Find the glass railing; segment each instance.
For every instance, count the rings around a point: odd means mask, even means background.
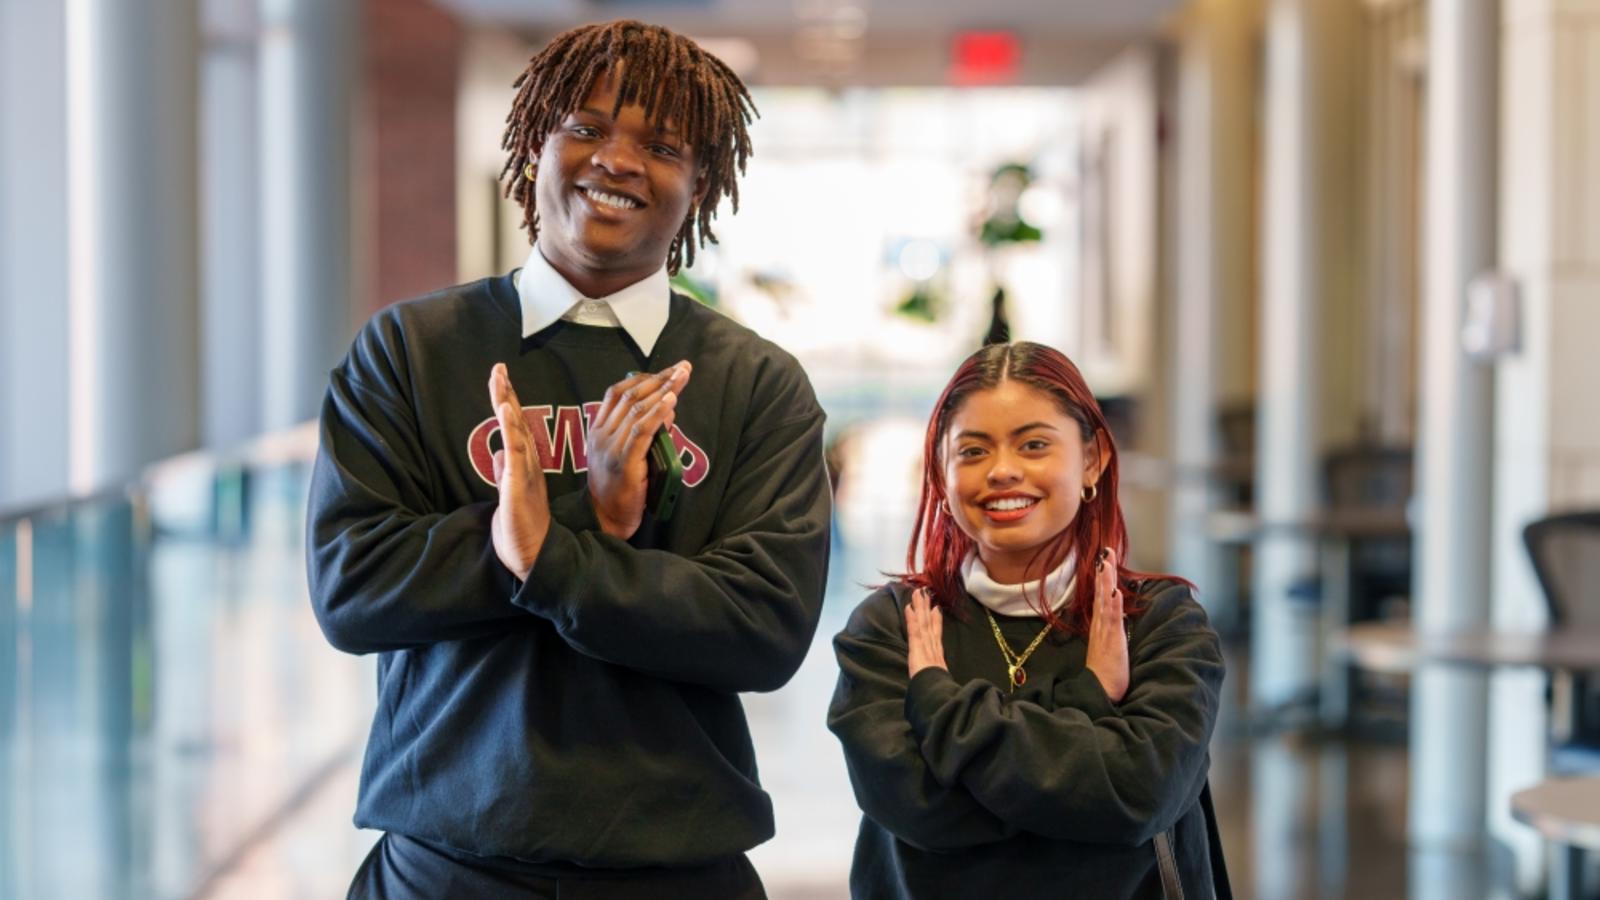
[[[325,643],[310,611],[303,565],[304,498],[315,433],[307,428],[259,443],[236,455],[187,455],[153,468],[127,490],[0,516],[0,898],[192,897],[221,876],[328,774],[349,763],[365,739],[374,682],[370,661],[341,655]]]

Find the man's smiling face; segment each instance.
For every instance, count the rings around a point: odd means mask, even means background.
[[[693,148],[674,131],[671,120],[652,124],[638,104],[627,104],[613,117],[620,77],[615,69],[599,79],[584,102],[548,134],[540,150],[535,191],[539,216],[539,248],[547,260],[580,291],[590,297],[605,296],[651,275],[664,265],[673,239],[706,189]]]

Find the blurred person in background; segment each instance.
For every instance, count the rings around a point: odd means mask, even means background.
[[[761,786],[739,692],[776,690],[796,672],[818,623],[827,563],[830,494],[822,453],[823,413],[798,362],[749,330],[669,289],[668,276],[691,261],[725,195],[737,206],[737,178],[750,152],[751,98],[733,71],[686,38],[658,27],[624,21],[567,31],[534,56],[521,78],[504,137],[506,192],[522,205],[533,246],[522,269],[393,306],[372,318],[330,380],[309,504],[309,571],[314,607],[329,642],[348,653],[379,653],[379,700],[364,759],[355,824],[385,832],[353,880],[351,897],[763,898],[764,889],[744,853],[774,835],[772,803]],[[669,520],[647,505],[648,447],[664,428],[684,466],[682,494]]]
[[[990,344],[965,360],[941,395],[926,431],[921,499],[904,575],[865,599],[834,642],[841,671],[827,723],[841,741],[854,790],[863,814],[849,883],[856,900],[997,896],[1012,900],[1210,897],[1229,894],[1207,785],[1209,741],[1216,719],[1224,667],[1218,638],[1186,581],[1127,568],[1128,539],[1118,500],[1118,458],[1106,421],[1077,368],[1057,351],[1035,343]]]

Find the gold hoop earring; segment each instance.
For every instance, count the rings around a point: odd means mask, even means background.
[[[1090,484],[1083,487],[1081,491],[1081,499],[1083,503],[1091,503],[1098,497],[1098,490],[1096,484]]]
[[[534,182],[536,179],[536,169],[533,162],[527,162],[523,170],[524,177],[530,182]]]

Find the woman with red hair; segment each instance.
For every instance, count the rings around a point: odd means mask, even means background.
[[[1185,580],[1128,569],[1128,538],[1118,501],[1118,455],[1101,411],[1076,367],[1061,353],[1036,343],[992,344],[964,361],[939,399],[927,430],[920,506],[903,576],[865,599],[834,643],[842,671],[827,721],[842,743],[855,793],[864,813],[850,879],[854,899],[871,898],[1208,898],[1229,893],[1207,787],[1208,751],[1224,669],[1218,638]]]

